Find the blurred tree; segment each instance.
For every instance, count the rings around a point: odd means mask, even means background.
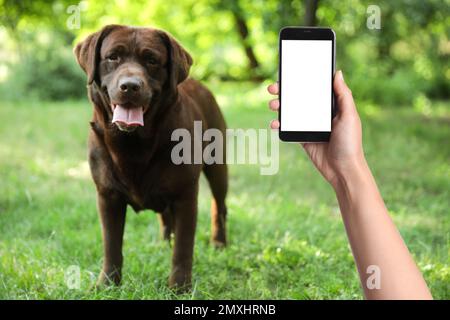
[[[11,32],[15,33],[19,32],[19,24],[22,22],[27,22],[33,24],[40,24],[55,27],[60,26],[61,22],[65,20],[65,16],[61,14],[64,8],[72,4],[74,2],[70,0],[0,0],[0,24],[5,27]]]
[[[265,79],[259,74],[259,69],[260,65],[254,51],[251,43],[249,27],[247,22],[246,13],[241,6],[238,0],[220,0],[216,5],[217,9],[222,10],[229,10],[233,16],[238,34],[245,53],[248,60],[248,67],[249,79],[254,80],[260,80]]]
[[[0,0],[0,35],[7,40],[0,42],[0,70],[8,69],[11,75],[18,59],[30,69],[40,68],[39,78],[45,79],[45,71],[52,77],[57,76],[75,79],[75,60],[68,53],[76,41],[110,23],[158,27],[171,32],[191,53],[194,58],[193,76],[200,79],[245,80],[259,80],[276,77],[278,33],[281,27],[289,25],[317,25],[333,27],[337,36],[337,66],[349,71],[346,78],[363,99],[393,104],[410,102],[418,96],[426,95],[438,98],[448,98],[450,74],[448,64],[449,50],[450,0],[417,0],[377,1],[381,11],[381,30],[370,30],[366,27],[367,9],[374,2],[370,0],[212,0],[131,0],[109,1],[103,0],[89,1],[87,10],[81,12],[81,29],[68,29],[66,25],[68,6],[80,2],[71,0]],[[41,85],[45,93],[44,81],[34,84],[36,89]],[[27,79],[24,83],[33,84],[35,79]],[[68,84],[63,87],[70,91],[72,86]],[[23,57],[15,59],[21,51]]]
[[[305,12],[304,25],[307,26],[315,26],[317,21],[316,17],[316,13],[318,6],[319,0],[306,0],[305,3]]]
[[[38,26],[48,30],[59,33],[61,37],[65,38],[68,45],[74,38],[74,34],[64,28],[60,28],[61,24],[65,21],[64,8],[71,4],[72,0],[0,0],[0,25],[6,28],[11,37],[15,39],[19,55],[24,55],[23,34],[32,32]]]

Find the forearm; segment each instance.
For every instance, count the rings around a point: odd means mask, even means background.
[[[346,230],[356,263],[365,295],[367,299],[428,299],[432,298],[420,272],[414,262],[396,227],[389,216],[374,179],[365,161],[366,160],[355,162],[351,169],[338,177],[334,185]],[[376,288],[376,276],[380,277],[379,288]],[[366,282],[370,276],[369,284]]]

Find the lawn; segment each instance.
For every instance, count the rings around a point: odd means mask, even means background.
[[[0,299],[268,299],[363,299],[357,275],[333,192],[314,168],[297,144],[280,144],[280,167],[277,175],[261,176],[256,165],[233,165],[230,170],[229,217],[229,245],[225,250],[215,251],[209,244],[209,214],[210,192],[203,177],[201,185],[192,292],[177,296],[166,287],[170,264],[170,247],[158,239],[158,223],[154,212],[146,211],[137,215],[129,208],[125,236],[123,282],[122,286],[97,292],[91,288],[101,267],[102,253],[100,228],[96,211],[94,186],[90,178],[86,158],[86,142],[91,109],[88,101],[43,102],[31,101],[18,103],[1,102],[0,113],[2,124],[0,128]],[[363,119],[365,152],[390,212],[425,277],[434,297],[440,299],[450,299],[449,233],[450,227],[450,123],[449,102],[433,102],[426,115],[411,107],[385,106],[359,101],[358,106]],[[217,95],[230,128],[266,128],[273,115],[267,109],[268,96],[263,86],[210,83],[210,87]],[[70,266],[78,266],[81,271],[81,289],[70,289],[64,276]]]

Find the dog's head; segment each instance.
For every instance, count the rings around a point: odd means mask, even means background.
[[[101,30],[88,36],[85,40],[77,44],[74,51],[78,62],[87,75],[89,85],[98,87],[104,104],[108,104],[106,112],[110,121],[116,124],[120,130],[130,132],[140,126],[144,126],[144,116],[157,105],[162,96],[166,98],[177,96],[177,85],[186,79],[193,61],[188,52],[169,34],[160,30],[149,28],[139,28],[116,25],[108,25]]]

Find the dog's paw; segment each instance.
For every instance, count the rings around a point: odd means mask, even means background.
[[[211,239],[211,244],[217,249],[221,249],[226,247],[227,246],[226,239],[213,239],[215,238]]]
[[[172,272],[172,273],[169,278],[169,288],[173,290],[178,294],[180,294],[188,292],[191,290],[191,274],[186,272]]]
[[[225,230],[216,230],[218,231],[214,232],[213,233],[211,236],[211,243],[215,248],[219,249],[223,248],[227,246],[227,239]]]
[[[95,288],[99,290],[104,288],[107,287],[120,285],[121,279],[121,275],[120,273],[116,271],[107,273],[107,272],[102,271],[99,276],[96,283]]]

